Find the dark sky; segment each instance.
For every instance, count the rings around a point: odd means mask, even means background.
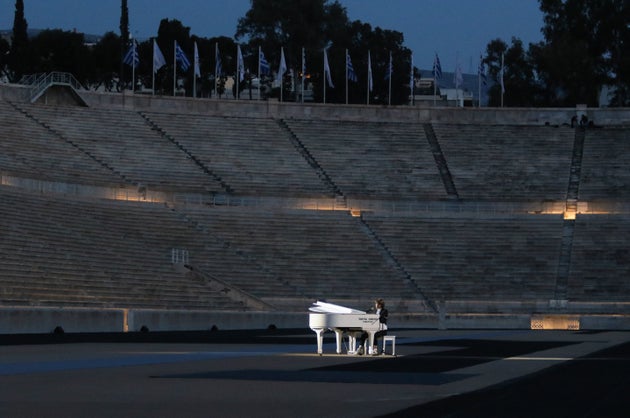
[[[453,71],[458,59],[464,72],[475,73],[480,55],[492,39],[500,38],[510,44],[512,37],[520,38],[526,47],[531,42],[541,41],[542,14],[539,9],[537,0],[341,0],[351,20],[359,20],[384,29],[398,30],[404,34],[405,45],[414,52],[414,64],[421,69],[427,69],[431,67],[435,53],[439,55],[444,71]],[[203,37],[234,35],[238,18],[244,16],[250,5],[250,0],[175,0],[167,1],[145,0],[128,0],[131,31],[134,36],[141,38],[155,37],[161,18],[177,19],[191,28],[191,34]],[[56,28],[100,35],[108,31],[119,32],[120,0],[24,0],[26,18],[30,28],[37,29]],[[0,0],[0,29],[12,29],[15,0]]]

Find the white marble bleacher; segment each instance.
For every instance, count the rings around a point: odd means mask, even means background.
[[[140,115],[132,111],[108,109],[96,109],[72,106],[24,105],[22,107],[29,113],[81,147],[87,152],[102,161],[134,183],[140,184],[155,190],[187,192],[222,191],[220,184],[206,173],[171,142],[152,129]]]
[[[332,194],[291,143],[288,133],[282,130],[272,118],[244,118],[186,114],[176,114],[145,112],[147,117],[199,159],[226,182],[238,194],[285,196],[323,196]]]
[[[630,301],[630,250],[627,245],[630,234],[630,215],[586,215],[578,214],[576,219],[572,250],[571,269],[569,276],[567,290],[568,300],[590,302],[604,301],[609,302],[619,301],[626,302]]]
[[[348,198],[433,200],[447,197],[440,175],[421,124],[386,122],[306,120],[286,119],[286,123],[308,149],[313,156]]]
[[[34,179],[79,184],[84,184],[104,186],[121,184],[123,179],[100,165],[92,159],[17,110],[4,100],[0,100],[0,125],[2,125],[2,139],[0,143],[0,171],[15,176]]]
[[[212,236],[220,237],[232,247],[250,255],[276,275],[276,279],[271,281],[240,281],[236,284],[241,288],[264,298],[290,299],[296,295],[291,293],[292,288],[296,289],[299,295],[311,298],[333,297],[337,300],[361,300],[366,306],[370,306],[375,295],[391,300],[409,299],[411,290],[399,271],[390,266],[371,240],[359,226],[358,221],[345,212],[335,211],[312,211],[290,210],[269,212],[240,208],[223,208],[199,209],[187,208],[188,214],[210,230]],[[286,281],[290,286],[278,285]]]
[[[185,248],[192,252],[191,259],[204,257],[200,250],[205,246],[195,230],[162,205],[109,201],[84,201],[22,193],[6,187],[0,187],[0,212],[4,214],[0,220],[0,252],[4,255],[0,268],[0,300],[3,304],[100,306],[195,309],[243,309],[240,303],[236,303],[209,287],[195,276],[177,271],[171,263],[171,248]]]
[[[586,129],[582,162],[579,195],[580,200],[594,200],[598,199],[624,201],[630,201],[630,164],[630,127],[612,127],[607,126],[599,129]]]
[[[531,215],[461,216],[446,218],[419,215],[402,217],[365,214],[365,218],[394,255],[414,277],[427,296],[433,300],[471,300],[504,301],[548,300],[552,298],[555,286],[561,242],[563,219],[558,215]]]
[[[436,122],[433,127],[445,158],[456,188],[461,198],[475,200],[513,201],[518,200],[561,200],[566,199],[571,164],[575,130],[567,127],[515,125],[449,124]]]

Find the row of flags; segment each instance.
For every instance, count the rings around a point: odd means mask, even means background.
[[[179,66],[184,73],[190,69],[191,63],[187,56],[178,43],[174,40],[174,57],[175,67]],[[140,61],[136,42],[134,39],[123,59],[125,64],[133,67],[134,72]],[[153,75],[166,64],[166,60],[155,39],[153,45]],[[271,67],[260,47],[258,53],[258,76],[271,75]],[[346,49],[345,53],[346,71],[346,81],[358,82],[358,77],[355,71],[350,55]],[[245,65],[240,45],[237,45],[237,83],[245,80]],[[330,88],[334,88],[331,71],[326,48],[323,52],[325,83]],[[432,74],[436,82],[434,86],[435,90],[438,80],[442,79],[442,68],[437,52],[434,58]],[[482,56],[480,55],[478,71],[479,88],[481,91],[481,85],[487,86],[487,78]],[[369,104],[369,92],[373,91],[373,79],[371,54],[368,50],[368,69],[367,73],[368,95]],[[281,80],[288,70],[283,48],[282,47],[277,79]],[[217,42],[215,46],[215,79],[222,74],[222,63]],[[457,63],[453,79],[456,89],[463,85],[463,76],[461,65]],[[201,76],[197,43],[194,42],[194,71],[195,79]],[[391,94],[391,81],[394,70],[393,65],[392,53],[390,51],[385,80],[389,81]],[[504,62],[502,53],[499,79],[502,95],[505,91],[504,82]],[[411,58],[409,86],[413,92],[413,54]],[[302,75],[306,72],[305,51],[302,47]]]
[[[138,67],[140,60],[135,39],[123,59],[124,64],[134,67]],[[182,71],[188,71],[191,65],[190,61],[185,53],[175,40],[175,60],[179,65]],[[153,45],[153,71],[156,72],[166,64],[166,60],[155,39]],[[259,73],[262,75],[267,75],[271,73],[271,68],[269,63],[266,59],[263,52],[259,47]],[[245,69],[242,52],[239,44],[237,47],[237,72],[241,81],[244,79]],[[350,81],[357,82],[358,78],[354,69],[350,56],[346,51],[347,77]],[[326,51],[324,51],[324,65],[329,87],[334,87],[331,77],[330,67]],[[197,43],[195,41],[194,46],[194,70],[196,76],[200,77],[199,59]],[[282,48],[278,76],[279,77],[283,76],[288,70],[284,54],[284,50]],[[222,65],[217,45],[215,60],[216,64],[215,72],[222,75]],[[390,51],[388,69],[385,79],[388,80],[393,72],[392,56]],[[302,73],[306,71],[304,49],[302,52]],[[371,61],[368,65],[369,76],[371,79]]]

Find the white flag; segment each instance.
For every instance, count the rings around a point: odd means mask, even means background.
[[[280,64],[277,76],[277,81],[282,81],[283,77],[287,70],[287,67],[284,54],[283,48],[281,48],[281,55]]]
[[[195,77],[201,77],[200,67],[200,63],[198,49],[196,41],[194,44],[194,73]]]
[[[159,69],[165,65],[166,65],[166,61],[156,41],[154,39],[153,48],[153,72],[156,73]]]
[[[458,63],[456,66],[456,68],[454,76],[454,84],[456,89],[463,85],[463,77],[461,65]]]
[[[245,77],[245,72],[244,61],[240,46],[241,45],[237,45],[237,72],[239,76],[239,81],[243,81]]]
[[[334,86],[332,82],[330,66],[329,65],[329,61],[328,61],[326,49],[324,49],[324,70],[327,81],[329,87],[334,88]]]

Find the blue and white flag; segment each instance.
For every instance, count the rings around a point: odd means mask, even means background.
[[[330,68],[328,59],[326,49],[324,49],[324,72],[326,77],[327,83],[330,88],[334,88],[334,87],[331,76],[331,70]]]
[[[271,68],[270,70],[270,65],[266,59],[262,49],[259,48],[259,69],[260,75],[266,75],[270,74]]]
[[[159,69],[165,65],[166,65],[166,61],[156,41],[154,39],[153,46],[153,73],[156,73]]]
[[[478,69],[478,75],[480,79],[482,84],[485,86],[487,85],[487,78],[485,70],[485,66],[483,62],[483,58],[481,54]]]
[[[180,67],[183,71],[187,71],[190,67],[190,62],[184,52],[178,44],[176,40],[175,42],[175,59],[177,63],[179,63]]]
[[[359,81],[358,80],[357,76],[354,70],[351,60],[350,56],[347,52],[346,56],[347,74],[348,80],[355,82]]]
[[[436,80],[441,78],[442,76],[442,70],[439,58],[437,54],[437,52],[435,55],[433,69],[433,73],[434,77]]]
[[[131,45],[129,49],[125,55],[123,60],[124,64],[134,67],[134,68],[138,66],[139,62],[139,55],[137,49],[137,45],[135,40],[133,40]]]
[[[218,42],[215,46],[215,75],[219,78],[222,74],[222,63],[218,47]]]
[[[281,56],[277,78],[278,81],[282,81],[283,77],[287,70],[287,66],[284,53],[283,48],[281,48]]]

